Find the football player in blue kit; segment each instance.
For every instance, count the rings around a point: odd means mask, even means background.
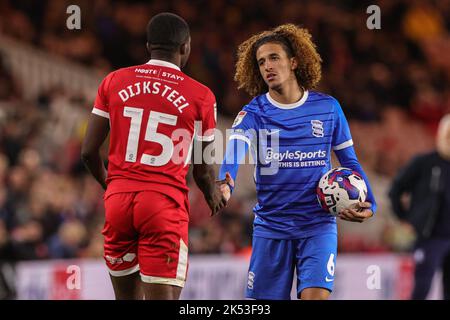
[[[367,178],[358,161],[347,121],[339,103],[335,98],[312,90],[321,78],[321,60],[307,30],[291,24],[285,24],[274,29],[254,35],[239,46],[235,77],[240,87],[255,98],[240,111],[234,122],[219,176],[222,192],[231,194],[239,166],[249,149],[256,161],[254,176],[258,201],[253,210],[255,214],[251,258],[248,275],[246,297],[253,299],[289,299],[295,270],[297,275],[297,297],[301,299],[327,299],[332,291],[337,251],[337,232],[336,217],[323,210],[316,197],[316,188],[322,175],[331,169],[331,151],[333,150],[341,165],[357,172],[364,178],[368,188],[367,201],[359,203],[356,207],[344,209],[337,216],[344,220],[360,223],[373,216],[376,209],[376,203]]]

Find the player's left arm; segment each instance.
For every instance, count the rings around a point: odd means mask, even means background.
[[[363,178],[367,186],[368,195],[365,202],[361,202],[354,208],[348,208],[339,213],[339,216],[344,220],[356,222],[361,222],[373,216],[376,211],[377,205],[368,179],[358,160],[353,146],[353,142],[348,123],[343,111],[338,101],[333,98],[334,110],[334,117],[335,117],[332,143],[333,149],[339,161],[341,166],[351,169],[359,173]]]
[[[348,147],[340,150],[335,150],[335,153],[339,161],[341,166],[348,168],[360,174],[364,180],[367,186],[367,197],[365,202],[361,202],[354,208],[348,208],[339,213],[339,217],[344,220],[356,222],[362,222],[373,216],[376,211],[377,206],[368,178],[360,164],[358,160],[353,145]]]
[[[194,163],[193,168],[193,174],[194,180],[199,188],[203,194],[207,203],[211,210],[211,216],[213,216],[226,206],[228,199],[224,194],[223,190],[217,185],[215,181],[216,173],[213,165],[207,163],[203,158],[201,163]],[[204,150],[214,142],[202,142],[202,154],[205,154]]]
[[[196,128],[196,131],[194,139],[197,140],[196,145],[200,143],[203,157],[201,163],[194,163],[193,168],[193,176],[197,185],[204,195],[206,201],[211,210],[211,216],[213,216],[226,206],[229,197],[227,198],[220,187],[216,182],[216,174],[212,159],[203,158],[210,154],[204,151],[210,148],[208,147],[213,144],[214,139],[217,117],[216,99],[213,93],[208,89],[202,105],[199,111],[201,126],[200,128]]]
[[[100,154],[100,149],[109,132],[109,119],[95,114],[91,112],[85,137],[82,144],[81,157],[85,166],[106,191],[106,183],[107,171]]]

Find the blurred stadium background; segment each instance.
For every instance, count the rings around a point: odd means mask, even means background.
[[[364,224],[339,223],[339,254],[334,299],[406,299],[412,287],[413,263],[410,252],[415,235],[408,226],[400,223],[393,214],[386,194],[392,178],[413,155],[433,149],[438,120],[450,110],[450,1],[383,0],[370,2],[362,1],[293,0],[227,1],[150,0],[146,1],[79,0],[69,1],[0,0],[0,299],[109,299],[113,296],[107,273],[101,258],[103,214],[102,190],[80,163],[80,146],[98,84],[107,73],[117,68],[146,62],[149,58],[145,48],[145,28],[150,16],[162,11],[171,11],[184,17],[191,26],[192,52],[185,73],[210,86],[218,100],[218,126],[222,131],[230,127],[234,117],[250,97],[239,91],[233,81],[236,46],[253,33],[287,22],[300,24],[309,29],[323,59],[323,79],[318,90],[333,95],[340,101],[349,120],[359,159],[369,177],[379,205],[376,218]],[[243,297],[250,248],[255,192],[250,164],[241,167],[233,200],[222,214],[212,219],[199,191],[190,178],[191,221],[189,245],[191,260],[188,282],[182,297],[196,299],[239,299]],[[81,30],[66,29],[66,7],[76,3],[81,9]],[[381,9],[381,30],[368,30],[366,7],[376,3]],[[69,264],[81,267],[81,289],[70,290],[66,285]],[[378,266],[381,278],[380,288],[370,288],[367,282]],[[429,299],[440,299],[439,281],[435,281]]]

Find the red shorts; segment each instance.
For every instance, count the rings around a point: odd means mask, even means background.
[[[140,271],[142,281],[149,283],[166,284],[184,287],[188,265],[188,227],[189,215],[185,206],[181,206],[173,199],[161,193],[154,191],[141,191],[137,192],[114,193],[105,198],[105,224],[102,232],[104,236],[104,256],[111,276],[125,276]]]

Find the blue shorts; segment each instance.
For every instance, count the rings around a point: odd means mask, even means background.
[[[335,266],[337,251],[337,234],[333,233],[328,233],[304,238],[291,240],[275,239],[269,239],[253,236],[253,246],[247,281],[246,297],[253,299],[262,299],[273,300],[277,299],[290,300],[291,294],[295,269],[297,276],[297,296],[299,297],[303,289],[307,288],[316,287],[328,289],[331,293],[333,287]]]

